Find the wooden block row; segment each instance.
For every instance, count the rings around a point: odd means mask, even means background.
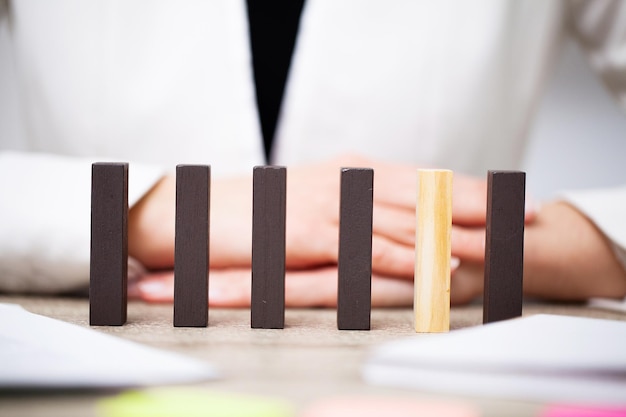
[[[128,164],[97,163],[92,166],[92,230],[90,272],[90,325],[122,325],[126,322],[128,238]],[[418,199],[416,207],[416,250],[414,307],[416,332],[443,332],[449,330],[450,290],[450,266],[452,215],[452,172],[447,170],[418,170]],[[523,252],[525,173],[510,171],[489,171],[486,233],[484,323],[521,316]],[[210,200],[210,167],[203,165],[178,165],[176,173],[176,225],[175,250],[174,326],[203,327],[208,325],[209,220]],[[341,180],[338,273],[337,324],[339,330],[370,330],[371,303],[373,192],[373,170],[368,168],[341,168]],[[251,328],[284,328],[285,287],[286,167],[263,166],[253,168],[253,236],[252,261]]]
[[[92,239],[90,278],[90,325],[121,325],[126,322],[127,290],[128,233],[127,229],[128,207],[128,164],[98,163],[92,167]],[[174,327],[202,327],[208,325],[209,216],[210,204],[210,167],[197,165],[178,165],[176,173],[176,214],[174,308]],[[285,303],[286,167],[263,166],[255,167],[253,177],[253,237],[252,262],[251,328],[284,328]],[[373,184],[373,170],[346,168],[341,170],[342,184],[338,290],[338,328],[343,329],[365,330],[370,328],[371,290],[371,259]]]

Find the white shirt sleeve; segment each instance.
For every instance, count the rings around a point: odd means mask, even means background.
[[[2,201],[0,205],[0,291],[49,293],[74,290],[86,286],[89,277],[90,237],[91,165],[95,159],[30,153],[0,152],[0,193]],[[129,167],[129,207],[137,202],[164,174],[163,168],[131,163]]]

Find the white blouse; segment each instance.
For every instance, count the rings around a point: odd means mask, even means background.
[[[214,176],[249,173],[254,165],[265,163],[256,106],[244,0],[183,1],[153,0],[60,0],[53,2],[0,0],[0,273],[0,290],[41,292],[73,289],[87,283],[89,266],[90,166],[92,161],[130,160],[130,204],[136,202],[162,175],[180,163],[210,163]],[[439,166],[483,177],[488,169],[519,169],[530,123],[559,41],[572,27],[587,50],[597,71],[626,109],[624,65],[626,58],[626,5],[622,2],[569,2],[520,0],[434,1],[396,0],[308,0],[304,8],[271,162],[288,166],[350,152],[381,159]],[[600,226],[621,253],[626,246],[626,188],[592,192],[571,194],[569,198]]]

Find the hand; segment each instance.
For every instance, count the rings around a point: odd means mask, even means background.
[[[323,163],[293,168],[288,170],[286,256],[287,268],[300,269],[336,265],[337,257],[339,218],[340,167],[371,167],[375,169],[373,229],[373,271],[377,274],[412,280],[414,259],[416,171],[412,166],[381,163],[357,157],[344,156]],[[250,177],[213,180],[211,195],[211,245],[210,263],[212,268],[249,268],[251,259],[252,182]],[[162,179],[148,194],[131,209],[129,220],[129,253],[150,269],[172,268],[174,259],[175,179],[169,176]],[[485,225],[486,181],[456,175],[454,180],[453,222],[461,226]]]
[[[560,202],[554,202],[544,206],[537,214],[535,221],[527,225],[525,231],[524,260],[524,294],[545,299],[568,301],[582,301],[592,297],[624,298],[626,294],[626,273],[616,258],[610,244],[601,232],[583,215],[570,205]],[[480,247],[478,235],[484,235],[484,230],[474,230],[475,236],[470,236],[468,232],[455,247],[453,238],[453,252],[462,259],[460,267],[451,278],[451,295],[453,303],[465,303],[483,294],[483,267],[484,247]]]
[[[337,267],[324,267],[297,271],[287,271],[285,285],[285,307],[335,307],[337,303]],[[227,269],[225,270],[211,270],[209,278],[209,305],[213,307],[226,307],[231,308],[250,307],[251,285],[251,271],[247,269]],[[149,302],[160,302],[169,303],[173,302],[174,287],[174,277],[173,270],[148,274],[129,286],[129,297]],[[372,276],[372,307],[394,307],[411,305],[413,298],[413,285],[410,281]]]
[[[212,181],[210,195],[211,202],[210,213],[210,264],[217,267],[249,266],[251,245],[252,187],[251,178],[239,177]],[[155,270],[172,268],[174,263],[176,179],[174,175],[169,175],[162,178],[141,200],[132,207],[129,213],[129,255],[139,261],[149,269]]]
[[[372,250],[372,266],[374,274],[412,280],[414,271],[415,220],[417,181],[417,170],[412,166],[374,161],[356,156],[343,156],[322,164],[291,169],[288,174],[287,212],[287,267],[298,268],[318,267],[324,265],[336,265],[338,258],[338,242],[340,181],[339,168],[344,167],[370,167],[374,169],[374,196]],[[485,225],[487,188],[485,181],[456,174],[454,179],[452,216],[453,222],[463,226]]]
[[[287,213],[287,298],[292,305],[336,305],[336,272],[339,218],[340,167],[372,167],[375,171],[373,230],[373,305],[410,305],[412,298],[412,282],[414,270],[415,210],[417,176],[415,167],[377,162],[353,156],[344,156],[323,163],[289,169],[288,174]],[[250,177],[215,180],[212,185],[211,230],[211,246],[212,288],[222,288],[221,293],[227,295],[220,298],[211,297],[214,303],[231,306],[246,305],[249,301],[250,259],[251,241],[252,183]],[[129,252],[150,268],[173,268],[175,179],[166,177],[131,210]],[[453,190],[453,252],[465,253],[467,246],[484,251],[484,230],[486,207],[486,181],[455,175]],[[147,279],[145,288],[156,290],[140,292],[143,299],[171,301],[174,292],[170,274],[152,276],[162,280]],[[468,292],[453,282],[453,296]],[[300,289],[289,296],[291,287]]]

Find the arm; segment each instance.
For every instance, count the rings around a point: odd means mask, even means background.
[[[528,228],[525,263],[525,291],[528,295],[557,300],[585,300],[592,297],[600,297],[621,298],[626,297],[626,271],[615,256],[613,244],[600,230],[592,220],[572,205],[562,202],[555,202],[544,207],[537,218],[537,222]]]
[[[557,201],[545,205],[538,213],[534,221],[526,226],[524,256],[524,291],[526,295],[543,299],[567,301],[582,301],[592,297],[607,297],[620,299],[626,296],[626,271],[616,257],[613,244],[591,219],[569,203]],[[483,270],[484,248],[484,229],[474,231],[475,235],[456,246],[456,255],[463,259],[460,267],[452,277],[452,303],[463,303],[481,295],[483,288]],[[622,234],[625,230],[618,225],[624,221],[618,218],[616,223],[608,230],[619,230]],[[613,200],[611,207],[618,213],[620,206]]]
[[[88,284],[89,269],[91,168],[92,159],[66,157],[44,154],[9,152],[0,152],[0,193],[2,200],[0,207],[0,290],[18,292],[56,292],[72,290]],[[129,185],[129,205],[133,205],[162,176],[162,169],[132,164]]]

